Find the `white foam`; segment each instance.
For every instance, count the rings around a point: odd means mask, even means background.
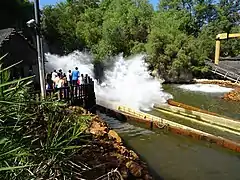
[[[96,97],[112,102],[130,107],[136,109],[142,108],[147,109],[151,107],[156,103],[157,104],[166,103],[166,100],[173,97],[170,94],[163,92],[162,85],[158,80],[150,76],[145,63],[144,62],[144,55],[138,55],[133,57],[128,60],[124,59],[122,55],[118,55],[115,59],[113,66],[109,69],[105,71],[105,78],[104,82],[100,86],[95,82],[95,87]],[[47,61],[46,66],[46,71],[51,71],[55,69],[61,69],[65,72],[77,66],[82,74],[88,74],[93,78],[93,71],[92,56],[86,53],[76,51],[68,55],[60,57],[60,56],[48,54],[46,56]]]
[[[191,91],[205,92],[208,93],[224,93],[229,92],[233,90],[232,88],[223,87],[218,85],[212,84],[187,84],[178,86],[180,88]]]

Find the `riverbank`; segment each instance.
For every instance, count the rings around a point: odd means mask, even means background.
[[[79,161],[89,164],[88,165],[92,170],[98,163],[99,165],[95,171],[87,171],[82,173],[86,179],[94,179],[110,175],[115,177],[115,179],[138,179],[149,180],[153,177],[149,174],[147,165],[142,161],[140,159],[138,155],[133,151],[126,148],[120,136],[113,130],[98,116],[94,115],[91,120],[88,128],[84,133],[91,134],[92,138],[91,146],[83,151],[78,157]],[[82,108],[78,107],[69,107],[70,111],[73,111],[82,113]]]
[[[72,179],[103,180],[109,177],[113,179],[138,179],[147,180],[152,179],[148,172],[147,166],[134,151],[127,149],[123,144],[122,140],[115,131],[111,130],[105,122],[100,119],[97,115],[88,113],[83,108],[75,106],[69,106],[61,102],[53,101],[54,102],[47,101],[37,102],[33,100],[26,103],[17,102],[17,106],[13,103],[4,103],[0,104],[0,114],[2,118],[0,132],[0,179]],[[16,112],[18,106],[20,110]]]
[[[222,98],[225,100],[232,101],[239,101],[240,103],[240,83],[234,83],[230,81],[222,80],[212,80],[202,79],[198,79],[194,81],[197,83],[206,84],[214,84],[225,87],[233,88],[233,90],[227,93],[226,92]]]
[[[240,83],[234,83],[230,81],[226,80],[217,80],[201,79],[196,79],[195,78],[194,83],[209,84],[214,84],[225,87],[234,88],[240,88]]]
[[[231,101],[235,101],[240,102],[240,86],[239,88],[235,88],[235,89],[228,93],[224,94],[223,99],[226,100]]]

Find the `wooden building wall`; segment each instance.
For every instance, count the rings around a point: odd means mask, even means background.
[[[23,77],[29,76],[29,71],[31,68],[36,76],[35,80],[37,84],[38,83],[39,83],[38,69],[37,58],[37,51],[32,47],[30,45],[24,38],[16,33],[14,34],[9,36],[8,39],[3,42],[1,47],[0,48],[0,55],[2,56],[6,54],[9,54],[4,58],[3,62],[5,67],[9,66],[22,60],[23,60],[23,62],[15,67],[11,69],[11,78],[15,77],[16,78],[20,76]]]

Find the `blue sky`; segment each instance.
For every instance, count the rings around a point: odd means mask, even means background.
[[[45,5],[49,5],[54,4],[61,1],[65,1],[63,0],[39,0],[41,8],[42,7]],[[159,0],[148,0],[155,6],[156,6]]]

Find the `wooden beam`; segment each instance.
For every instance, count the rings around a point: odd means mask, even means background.
[[[220,40],[216,40],[216,44],[215,53],[215,59],[214,63],[218,65],[219,64],[220,50]]]
[[[221,33],[223,34],[218,34],[216,37],[217,40],[222,40],[236,38],[240,38],[240,33],[235,33],[231,34],[225,33]]]

